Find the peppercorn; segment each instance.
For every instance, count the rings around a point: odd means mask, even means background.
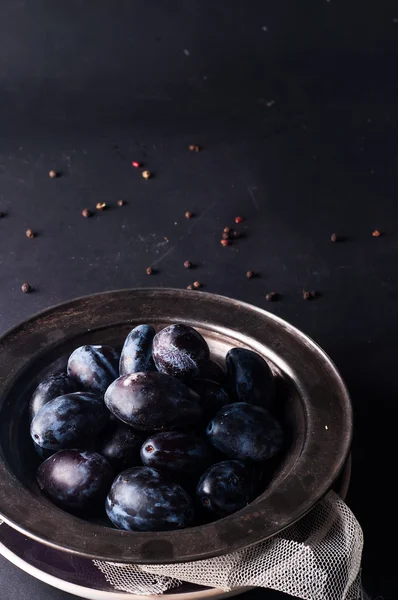
[[[246,274],[246,278],[248,278],[249,279],[254,277],[254,272],[252,271],[248,271]]]
[[[149,179],[152,175],[150,171],[146,170],[142,172],[142,177],[145,179]]]
[[[381,232],[379,230],[375,230],[372,232],[372,236],[375,237],[379,237],[381,236]]]
[[[118,200],[117,203],[117,205],[120,207],[124,205],[125,203],[125,201],[121,199],[122,200]]]
[[[229,245],[229,240],[227,239],[221,239],[220,241],[221,245],[225,247]]]
[[[153,271],[152,266],[151,268],[150,266],[146,268],[146,272],[148,276],[149,275],[153,274]]]
[[[105,202],[98,202],[96,205],[96,209],[102,211],[107,207],[105,206],[107,206]]]
[[[191,290],[193,290],[194,289],[192,284],[189,284],[186,289]]]
[[[54,170],[50,170],[49,173],[49,177],[52,179],[58,178],[56,177],[58,176],[56,171]]]
[[[222,235],[222,239],[224,240],[228,240],[230,236],[229,235],[228,233],[223,233]]]
[[[190,219],[193,217],[193,213],[189,211],[186,211],[184,217],[185,215],[185,218],[189,220]]]
[[[336,233],[333,233],[331,236],[330,240],[332,241],[330,242],[334,242],[333,243],[337,241],[337,237]]]
[[[34,233],[31,229],[27,229],[26,232],[26,237],[29,238],[34,238],[35,234]]]
[[[266,294],[265,298],[267,302],[273,301],[277,299],[278,295],[276,292],[270,292]]]
[[[303,290],[302,295],[303,295],[303,299],[306,300],[310,300],[311,298],[311,296],[309,292]]]
[[[190,152],[191,151],[198,152],[200,151],[200,147],[198,145],[194,145],[193,144],[189,145],[189,147]]]
[[[230,227],[226,227],[223,229],[223,233],[228,234],[232,233],[231,232],[231,228]]]
[[[83,217],[87,218],[91,216],[91,213],[88,208],[84,208],[81,213]]]
[[[235,216],[235,223],[239,224],[243,222],[244,220],[245,219],[241,216],[237,216],[236,218]]]
[[[135,168],[139,168],[141,165],[142,164],[137,161],[132,161],[132,166]]]
[[[30,284],[26,283],[23,283],[21,287],[22,292],[25,293],[29,293],[31,291],[31,287]]]
[[[191,261],[188,260],[184,262],[184,267],[188,269],[192,267],[192,265]]]
[[[197,289],[201,287],[201,283],[199,281],[195,281],[193,284],[193,287]]]

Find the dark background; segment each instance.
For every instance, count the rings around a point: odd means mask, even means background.
[[[343,0],[218,1],[97,1],[4,0],[0,5],[0,210],[7,214],[0,221],[0,326],[3,331],[41,309],[70,298],[98,291],[137,286],[183,287],[198,279],[204,290],[238,298],[269,309],[308,333],[332,356],[349,386],[355,411],[352,483],[348,500],[366,533],[362,575],[371,597],[395,598],[397,589],[394,541],[396,500],[392,487],[396,476],[397,267],[398,79],[398,5],[394,2],[354,2]],[[69,596],[40,584],[0,559],[1,600],[66,600]],[[232,226],[235,215],[245,216],[242,239],[223,249],[219,242],[223,226]],[[96,202],[106,202],[111,208],[87,220],[80,216],[83,208],[95,209]],[[130,161],[140,160],[155,176],[146,182]],[[302,299],[302,288],[319,291],[320,297],[308,303]],[[279,291],[282,300],[271,304],[264,300],[268,291]],[[23,295],[20,288],[24,280],[33,286],[35,292]],[[198,266],[193,272],[182,268],[187,258]],[[333,231],[345,239],[334,245],[329,240]],[[202,152],[189,153],[188,144],[200,144]],[[55,181],[48,178],[50,168],[62,173]],[[34,240],[24,237],[28,227],[38,233]],[[259,276],[247,281],[244,274],[251,268]],[[150,277],[144,271],[149,264],[158,271]],[[193,220],[183,218],[187,209],[195,213]],[[115,202],[122,197],[128,203],[120,209]],[[379,239],[371,236],[375,228],[384,233]],[[257,591],[251,597],[266,597],[266,591]]]

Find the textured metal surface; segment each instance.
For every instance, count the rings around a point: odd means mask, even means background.
[[[111,292],[82,298],[45,311],[5,334],[0,341],[0,513],[6,522],[25,534],[46,544],[83,556],[121,562],[173,562],[211,557],[245,547],[273,535],[305,514],[330,488],[342,469],[349,451],[352,427],[351,407],[346,389],[331,361],[314,342],[285,322],[262,310],[240,302],[209,294],[166,289],[146,289]],[[265,493],[243,510],[217,522],[176,532],[158,533],[129,533],[83,521],[60,510],[40,495],[34,479],[34,460],[27,430],[26,405],[32,390],[45,373],[60,367],[73,348],[83,343],[108,343],[119,345],[133,324],[147,321],[159,327],[176,320],[196,326],[206,337],[214,357],[222,357],[230,347],[237,345],[249,347],[271,360],[279,377],[284,403],[283,419],[292,436],[289,451],[276,469],[275,478]]]

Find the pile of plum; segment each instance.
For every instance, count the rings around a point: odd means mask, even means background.
[[[261,492],[264,463],[282,450],[285,435],[273,413],[275,391],[274,377],[266,361],[254,352],[240,348],[231,348],[226,357],[226,371],[211,359],[207,342],[195,329],[183,324],[173,324],[156,333],[151,325],[138,325],[127,336],[120,357],[114,348],[104,345],[78,347],[69,357],[67,372],[53,375],[42,381],[33,394],[30,404],[30,432],[36,450],[44,461],[38,468],[37,479],[40,488],[55,504],[72,513],[92,517],[105,511],[113,524],[120,529],[135,531],[157,531],[179,529],[223,517],[244,507]]]

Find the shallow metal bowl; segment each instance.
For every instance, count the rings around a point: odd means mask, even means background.
[[[61,550],[89,558],[126,563],[159,563],[188,561],[207,558],[237,550],[268,538],[299,519],[332,487],[348,456],[352,430],[351,406],[345,386],[330,359],[312,340],[286,322],[260,309],[235,300],[205,293],[170,289],[138,289],[103,293],[81,298],[44,311],[11,330],[0,339],[0,515],[8,524],[32,538]],[[105,343],[121,347],[124,338],[133,326],[145,322],[160,328],[170,323],[183,322],[197,328],[208,341],[213,357],[220,360],[232,346],[242,346],[254,350],[271,361],[277,378],[282,410],[280,416],[289,434],[289,449],[275,468],[274,478],[264,493],[248,506],[236,513],[213,523],[171,532],[147,533],[121,531],[77,518],[57,508],[40,493],[35,480],[36,459],[28,433],[27,405],[34,388],[43,377],[64,367],[69,353],[78,345]]]

